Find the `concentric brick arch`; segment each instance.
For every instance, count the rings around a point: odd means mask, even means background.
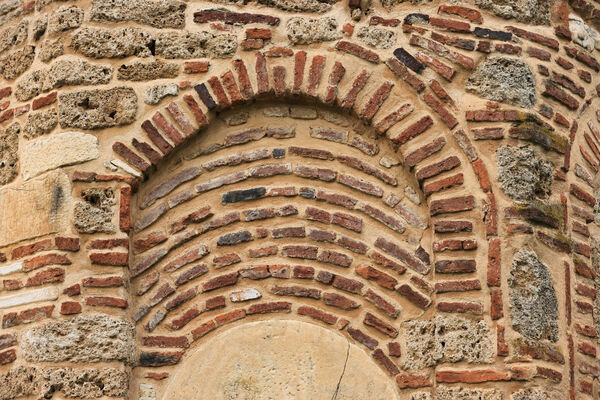
[[[26,390],[17,385],[0,385],[0,399],[29,395],[80,397],[131,396],[146,400],[162,397],[199,348],[237,328],[286,319],[332,332],[366,353],[365,370],[388,375],[401,397],[427,398],[550,396],[575,399],[598,395],[597,351],[599,263],[598,253],[600,142],[598,103],[600,69],[590,27],[598,21],[596,8],[586,1],[527,0],[533,14],[522,13],[504,0],[421,3],[392,0],[346,1],[228,0],[35,1],[10,0],[0,10],[1,50],[0,125],[0,318],[0,379],[34,382]],[[544,313],[527,301],[516,273],[522,266],[536,272],[534,290],[544,289]],[[67,331],[90,340],[66,344],[57,332]]]
[[[179,362],[183,352],[151,351],[158,347],[201,340],[206,334],[231,322],[273,318],[271,313],[288,313],[316,321],[333,329],[344,329],[350,340],[362,343],[389,374],[396,375],[400,372],[383,350],[400,346],[395,340],[402,320],[418,317],[431,306],[431,234],[428,211],[424,206],[425,197],[419,186],[428,176],[404,169],[392,143],[378,139],[376,131],[355,118],[337,113],[334,107],[280,98],[275,102],[267,97],[251,104],[235,106],[163,160],[133,200],[133,244],[134,257],[131,262],[132,290],[139,295],[134,318],[138,323],[138,336],[143,347],[140,359],[143,366],[162,366]],[[245,121],[242,126],[228,126],[239,118]],[[430,178],[444,171],[434,171]]]

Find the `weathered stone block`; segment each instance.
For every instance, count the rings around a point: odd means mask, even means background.
[[[162,85],[158,85],[148,88],[145,92],[144,102],[147,104],[152,105],[158,104],[161,100],[168,96],[177,96],[178,92],[178,88],[177,84],[166,84]]]
[[[549,0],[476,0],[475,4],[484,9],[490,10],[500,17],[507,19],[515,19],[518,21],[537,25],[546,24],[550,24],[550,15],[551,5]]]
[[[40,385],[39,372],[36,368],[20,366],[0,374],[0,382],[3,382],[0,386],[0,400],[8,400],[24,396],[27,396],[37,394]]]
[[[115,201],[114,194],[112,189],[107,189],[91,188],[82,192],[83,202],[76,202],[73,220],[74,218],[74,225],[79,232],[86,233],[95,233],[99,232],[108,233],[114,233],[117,229],[111,221],[114,214],[113,208]]]
[[[129,387],[129,374],[125,371],[114,368],[92,369],[56,368],[51,368],[41,372],[41,384],[40,388],[42,398],[51,398],[55,392],[59,392],[69,398],[97,398],[105,396],[115,397],[118,396],[125,396]]]
[[[368,45],[376,48],[385,49],[392,47],[396,42],[396,34],[394,31],[377,27],[368,26],[370,27],[363,27],[358,30],[357,37],[359,40]]]
[[[90,19],[92,21],[103,22],[107,21],[114,22],[131,21],[152,26],[158,28],[183,28],[185,25],[185,15],[186,3],[175,0],[162,0],[158,1],[140,0],[94,0],[92,4]]]
[[[44,39],[46,40],[42,41],[39,47],[39,51],[38,55],[39,59],[44,62],[48,62],[53,59],[63,54],[64,54],[64,49],[63,44],[61,39],[57,39],[53,40],[49,39]]]
[[[231,56],[237,50],[237,38],[233,35],[227,34],[215,35],[209,32],[203,31],[201,32],[188,32],[180,33],[176,32],[162,33],[158,34],[156,38],[156,55],[169,59],[185,59],[202,57],[223,58]]]
[[[67,219],[70,202],[71,187],[69,179],[63,171],[54,171],[34,180],[15,187],[7,187],[0,191],[0,247],[8,244],[31,238],[42,236],[50,233],[61,232],[67,228]]]
[[[466,84],[466,89],[475,93],[487,99],[517,105],[526,108],[531,108],[536,102],[536,91],[534,75],[528,65],[524,62],[518,59],[506,57],[490,57],[481,63],[469,78]]]
[[[328,11],[332,8],[330,4],[340,0],[305,0],[301,1],[291,0],[258,0],[258,2],[267,6],[271,7],[275,7],[282,10],[286,11],[297,12],[308,12],[323,13]]]
[[[290,42],[293,44],[308,44],[320,42],[331,41],[341,38],[341,34],[337,30],[338,24],[336,20],[331,17],[316,19],[297,17],[292,17],[288,22],[286,28],[286,33]]]
[[[515,254],[508,279],[511,321],[514,329],[528,338],[536,340],[547,339],[556,342],[558,338],[558,308],[557,299],[550,274],[547,267],[541,263],[536,253],[529,250],[521,249]]]
[[[29,113],[27,117],[27,121],[24,126],[23,131],[25,139],[32,139],[51,132],[58,124],[58,114],[55,108],[50,108],[50,109]]]
[[[59,99],[60,103],[59,108],[59,120],[62,128],[97,129],[129,124],[133,122],[136,116],[137,108],[137,96],[135,92],[132,88],[124,87],[117,87],[112,89],[102,90],[86,90],[77,92],[60,94]]]
[[[93,135],[77,132],[64,132],[62,133],[53,135],[48,138],[40,139],[25,145],[21,153],[21,167],[24,181],[48,171],[63,166],[76,164],[91,160],[98,158],[100,154],[99,150],[98,139]]]
[[[71,47],[77,52],[89,57],[96,58],[121,58],[131,56],[146,57],[154,55],[154,40],[150,34],[138,28],[122,28],[110,29],[90,27],[84,27],[76,31],[72,38]]]
[[[119,67],[117,74],[118,79],[132,81],[150,81],[155,79],[172,78],[176,77],[179,72],[179,65],[176,63],[169,63],[158,60],[160,61],[145,62],[137,61],[130,64],[124,64]]]
[[[0,54],[2,54],[11,47],[19,45],[25,42],[28,38],[28,34],[29,20],[24,20],[17,24],[13,25],[1,30],[0,31]]]
[[[49,34],[55,34],[77,28],[82,24],[84,17],[84,12],[80,7],[64,5],[49,15],[47,30]]]
[[[484,321],[474,321],[459,317],[453,317],[437,316],[434,320],[412,321],[408,322],[408,327],[405,337],[407,355],[403,366],[407,369],[417,369],[434,366],[438,363],[466,361],[470,363],[487,363],[492,362],[495,353],[489,328]]]
[[[0,185],[4,185],[15,179],[19,171],[18,143],[19,141],[20,127],[19,123],[15,122],[7,127],[0,135]]]
[[[134,328],[131,323],[111,316],[100,314],[86,314],[67,320],[56,321],[32,328],[24,332],[21,341],[21,346],[24,358],[31,362],[98,362],[119,361],[129,363],[133,362],[135,353],[134,334]]]
[[[35,55],[35,47],[30,45],[7,53],[0,58],[0,70],[5,80],[12,80],[23,73],[32,65]]]
[[[529,201],[537,197],[545,197],[550,193],[553,180],[553,167],[552,163],[543,159],[531,148],[527,146],[521,147],[517,147],[505,145],[499,148],[496,152],[496,158],[500,187],[507,195],[516,200],[521,201]]]
[[[503,400],[503,395],[501,391],[494,389],[474,389],[458,387],[450,387],[443,385],[436,388],[436,400],[454,400],[458,399],[465,400]]]

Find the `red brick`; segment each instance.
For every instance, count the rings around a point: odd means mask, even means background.
[[[326,59],[324,56],[318,55],[313,57],[309,72],[308,82],[307,89],[307,94],[312,96],[316,96],[317,90],[319,86],[325,65]]]
[[[456,72],[455,69],[443,63],[437,59],[426,53],[422,51],[417,51],[414,56],[420,61],[428,66],[448,81],[452,81]]]
[[[474,302],[439,302],[437,305],[437,309],[442,312],[446,312],[469,313],[478,314],[478,315],[483,313],[483,307],[480,303]]]
[[[393,142],[401,145],[418,136],[424,132],[433,125],[433,121],[431,117],[427,115],[411,125],[396,137],[391,139]]]
[[[36,110],[40,108],[51,104],[55,102],[57,98],[57,93],[56,91],[44,96],[42,96],[37,98],[33,100],[32,105],[32,110]]]
[[[409,285],[405,283],[400,286],[396,289],[398,293],[405,297],[412,303],[418,307],[425,310],[431,305],[431,299],[414,289]]]
[[[304,70],[306,61],[306,57],[307,53],[304,51],[298,51],[295,55],[294,70],[294,74],[293,93],[299,93],[302,85],[304,74]]]
[[[350,109],[353,107],[359,92],[363,89],[367,82],[370,76],[370,73],[363,69],[359,75],[354,80],[350,89],[347,93],[344,99],[341,104],[342,108],[346,109]]]
[[[497,320],[503,317],[503,307],[502,294],[502,290],[498,289],[494,289],[490,291],[490,313],[492,320]]]
[[[441,5],[438,9],[438,13],[443,13],[447,14],[456,15],[469,20],[472,22],[481,23],[484,21],[480,12],[474,9],[460,6],[452,5]]]
[[[551,97],[560,102],[572,110],[575,110],[579,108],[579,102],[572,96],[568,94],[553,83],[549,81],[545,85],[545,89],[542,95],[549,97]]]
[[[128,266],[128,253],[114,252],[107,252],[105,253],[92,253],[89,255],[90,259],[93,264],[105,265],[118,266]]]
[[[391,337],[394,338],[398,336],[398,330],[391,325],[382,320],[371,313],[367,312],[365,315],[363,322],[365,325],[370,326]]]
[[[0,365],[5,365],[14,362],[16,359],[16,351],[15,349],[11,349],[3,352],[0,352]]]
[[[533,47],[528,47],[527,50],[528,55],[539,59],[545,61],[550,61],[551,57],[551,54],[545,50]]]
[[[458,292],[476,290],[480,290],[481,286],[478,279],[473,279],[469,280],[449,281],[439,282],[435,283],[435,290],[437,293],[454,292]]]
[[[291,312],[291,302],[286,302],[281,301],[279,302],[274,302],[254,304],[249,307],[247,311],[247,315],[260,314],[279,312],[284,312],[286,313]]]
[[[600,72],[600,64],[595,58],[591,56],[586,52],[580,51],[574,48],[568,47],[566,45],[565,50],[570,57],[575,57],[579,61],[583,63],[597,72]]]
[[[112,147],[113,151],[124,159],[130,164],[144,173],[146,173],[150,169],[151,165],[139,156],[124,144],[120,142],[115,142]]]
[[[504,326],[498,324],[497,329],[497,355],[503,357],[508,356],[509,352],[508,346],[505,341],[504,330]]]
[[[336,49],[353,55],[373,63],[379,63],[380,60],[378,54],[361,46],[357,44],[342,40],[337,43],[335,47]]]
[[[593,326],[583,325],[583,326],[576,322],[575,327],[577,333],[593,338],[597,338],[597,333],[595,328]]]
[[[184,63],[184,72],[190,74],[194,74],[208,72],[210,63],[207,61],[189,61]]]
[[[372,16],[369,21],[369,25],[382,25],[388,27],[396,27],[400,24],[400,20],[395,18],[390,19],[386,19],[378,16]]]
[[[218,256],[213,259],[213,262],[216,268],[220,268],[241,262],[241,258],[236,254],[235,253],[231,253],[229,254],[225,254],[221,256]]]
[[[351,310],[360,307],[361,304],[353,300],[341,295],[334,293],[323,293],[323,300],[325,304],[331,306],[343,309],[344,310]]]
[[[430,17],[429,20],[430,24],[433,26],[444,29],[454,32],[465,33],[470,33],[471,29],[469,24],[465,22],[458,21],[434,17]]]
[[[13,334],[4,334],[0,335],[0,350],[4,350],[5,349],[16,345],[17,343],[17,339],[15,335]]]
[[[363,283],[358,281],[340,276],[335,276],[333,283],[334,287],[347,292],[355,294],[360,294],[364,285]]]
[[[161,243],[165,242],[168,238],[168,236],[162,232],[151,232],[146,236],[142,238],[134,240],[134,248],[136,253],[141,253],[146,251],[152,248]]]
[[[341,63],[336,61],[330,73],[328,80],[328,87],[324,99],[325,103],[333,103],[337,98],[339,82],[340,82],[346,71],[344,67]]]
[[[189,347],[189,342],[186,336],[181,336],[176,337],[168,336],[147,336],[142,338],[142,342],[143,346],[165,348],[173,347],[180,348],[185,348]]]
[[[428,387],[432,386],[432,382],[430,381],[429,377],[422,375],[414,375],[400,374],[396,376],[396,381],[400,389],[414,389],[419,388]]]
[[[306,315],[330,325],[334,325],[337,321],[337,317],[331,314],[325,312],[317,308],[312,307],[308,306],[300,306],[297,311],[299,315]]]
[[[494,381],[507,381],[511,379],[508,373],[499,372],[492,370],[480,370],[472,369],[467,371],[457,370],[440,370],[436,371],[436,381],[439,383],[480,383]]]
[[[308,288],[300,286],[274,286],[270,289],[272,293],[279,296],[289,296],[310,298],[318,300],[321,298],[321,290],[312,288]]]
[[[347,330],[348,334],[355,340],[369,348],[369,349],[374,350],[378,346],[379,342],[375,339],[367,335],[360,330],[349,327]]]
[[[25,310],[18,312],[11,312],[3,314],[2,323],[2,328],[7,329],[18,325],[32,323],[46,318],[50,318],[54,309],[55,305],[49,305],[47,306],[37,307]]]
[[[28,272],[49,265],[70,265],[71,261],[66,256],[61,254],[52,253],[34,257],[24,261],[23,266],[23,271]]]
[[[370,289],[363,295],[378,308],[393,318],[397,318],[400,312],[398,308],[390,303],[382,297]]]
[[[387,357],[381,349],[376,349],[372,354],[373,358],[387,371],[390,376],[396,376],[400,371],[398,367],[391,359]]]
[[[227,24],[250,24],[254,23],[261,24],[265,24],[275,26],[279,25],[280,19],[276,17],[262,14],[246,13],[240,13],[227,10],[226,11],[220,10],[202,10],[194,13],[194,22],[199,23],[203,23],[217,21],[223,22]]]
[[[86,278],[82,280],[82,285],[85,287],[106,288],[107,287],[118,287],[123,286],[124,282],[122,276],[111,276],[107,277],[92,277]]]
[[[399,281],[389,275],[378,270],[368,265],[361,265],[355,269],[355,272],[364,278],[369,280],[373,280],[379,285],[387,289],[393,290]]]
[[[581,353],[595,358],[597,353],[596,347],[592,343],[586,342],[580,342],[577,347],[579,352]]]
[[[80,294],[80,286],[79,284],[75,284],[73,285],[68,287],[63,290],[63,293],[70,297],[75,296]]]
[[[388,97],[394,85],[392,82],[386,81],[377,89],[364,107],[360,114],[361,117],[369,121],[373,118],[384,102]]]
[[[85,300],[86,305],[93,306],[102,306],[122,308],[127,308],[127,300],[119,298],[106,296],[93,296],[91,297],[87,297]]]
[[[234,285],[237,281],[238,272],[236,272],[231,273],[219,276],[212,279],[203,283],[202,286],[203,291],[205,292],[221,288],[227,286]]]
[[[201,311],[196,307],[192,307],[184,312],[180,317],[175,319],[171,321],[171,325],[170,325],[172,329],[176,330],[180,329],[201,313]],[[194,340],[197,339],[194,334]],[[192,335],[194,332],[192,330]]]
[[[192,335],[194,341],[204,336],[217,327],[216,323],[213,321],[209,321],[205,323],[204,323],[197,328],[191,331]]]
[[[300,245],[296,246],[291,245],[289,246],[283,246],[283,255],[292,258],[314,259],[313,260],[317,259],[318,248],[315,246],[304,246]]]
[[[55,244],[58,249],[64,251],[77,252],[80,248],[80,242],[79,238],[61,237],[55,237]],[[128,241],[126,238],[127,245],[128,247]]]
[[[545,37],[545,36],[518,28],[510,26],[507,26],[506,29],[511,32],[518,36],[546,46],[555,50],[559,50],[559,43],[557,40]]]
[[[78,302],[69,301],[61,303],[61,307],[60,312],[63,315],[71,315],[81,313],[82,309],[81,304]]]
[[[562,373],[559,372],[555,370],[548,368],[537,366],[535,376],[538,376],[546,378],[558,383],[562,381]]]
[[[475,260],[438,260],[435,265],[435,269],[437,273],[468,273],[476,271],[476,264]]]
[[[431,216],[438,215],[444,213],[452,213],[470,210],[474,208],[474,197],[470,195],[466,196],[463,196],[432,201],[430,205],[430,212]]]
[[[18,259],[32,254],[41,251],[47,250],[52,248],[52,242],[49,238],[44,240],[27,245],[21,246],[13,249],[11,253],[11,259]]]
[[[287,47],[279,46],[274,46],[272,47],[271,47],[265,51],[265,55],[268,57],[288,57],[293,56],[294,52],[291,48]]]

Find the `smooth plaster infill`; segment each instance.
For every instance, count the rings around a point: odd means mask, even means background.
[[[98,140],[95,136],[79,132],[64,132],[52,136],[34,141],[24,146],[21,155],[21,167],[24,181],[30,179],[45,172],[56,168],[80,163],[98,158],[100,156]]]
[[[29,291],[11,295],[2,297],[0,297],[0,309],[18,306],[38,302],[56,300],[58,297],[58,288],[54,287],[48,287]]]
[[[185,357],[164,393],[157,393],[157,398],[194,400],[207,399],[217,400],[236,399],[252,399],[256,400],[279,399],[301,400],[322,399],[353,400],[392,400],[399,399],[394,379],[386,375],[381,368],[367,353],[337,332],[306,322],[287,320],[273,320],[248,323],[213,333],[195,350]]]

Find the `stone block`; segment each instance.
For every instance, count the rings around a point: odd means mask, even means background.
[[[293,44],[308,44],[336,40],[342,37],[341,33],[337,31],[338,23],[334,18],[330,17],[314,19],[299,17],[291,17],[286,26],[286,33],[290,42]]]
[[[0,185],[4,185],[15,179],[19,172],[18,141],[19,143],[20,124],[15,122],[7,127],[0,135]]]
[[[82,233],[95,233],[99,232],[106,233],[114,233],[116,229],[115,225],[111,223],[114,212],[113,207],[115,204],[115,197],[112,189],[90,188],[82,192],[83,201],[77,202],[75,205],[74,217],[73,217],[75,228]]]
[[[515,58],[505,57],[489,57],[480,64],[469,78],[466,84],[466,89],[475,93],[487,99],[495,101],[508,103],[526,108],[531,108],[536,102],[536,91],[534,75],[530,68],[525,62]]]
[[[162,0],[158,1],[142,0],[94,0],[92,4],[90,20],[98,22],[119,22],[130,21],[151,26],[157,28],[183,28],[185,25],[185,15],[186,3],[181,1],[173,0]]]
[[[460,317],[437,316],[434,320],[409,321],[405,338],[406,342],[406,358],[404,364],[405,369],[417,369],[434,366],[439,363],[465,361],[469,363],[488,363],[492,362],[495,352],[489,327],[482,321],[475,321]]]
[[[27,120],[23,128],[24,137],[27,139],[32,139],[49,133],[58,125],[58,114],[55,108],[49,108],[51,109],[28,113]]]
[[[99,150],[98,139],[92,135],[79,132],[64,132],[62,133],[53,135],[47,138],[40,139],[26,144],[21,153],[21,168],[24,180],[30,179],[50,170],[64,166],[76,164],[91,160],[98,158],[100,154]]]
[[[3,188],[0,192],[0,246],[5,246],[12,243],[53,233],[65,231],[67,225],[67,219],[70,202],[71,187],[69,179],[65,173],[61,170],[50,172],[39,178],[14,187]]]
[[[126,87],[116,87],[105,90],[85,90],[77,92],[65,93],[59,95],[59,120],[61,128],[94,129],[106,128],[115,126],[126,125],[133,122],[136,116],[138,101],[136,93],[132,88]]]
[[[24,332],[21,341],[22,354],[28,362],[100,362],[119,361],[127,363],[133,362],[135,353],[134,334],[134,328],[131,323],[114,317],[102,314],[85,314],[72,319],[50,322],[30,329]]]
[[[553,180],[553,164],[540,156],[534,149],[527,146],[519,147],[506,145],[499,148],[496,152],[496,158],[500,187],[509,197],[522,202],[532,200],[537,197],[546,198],[550,193]]]
[[[528,338],[536,340],[547,339],[556,342],[558,338],[558,305],[556,295],[549,270],[539,259],[536,253],[529,250],[521,249],[515,254],[508,279],[511,321],[514,329]]]

